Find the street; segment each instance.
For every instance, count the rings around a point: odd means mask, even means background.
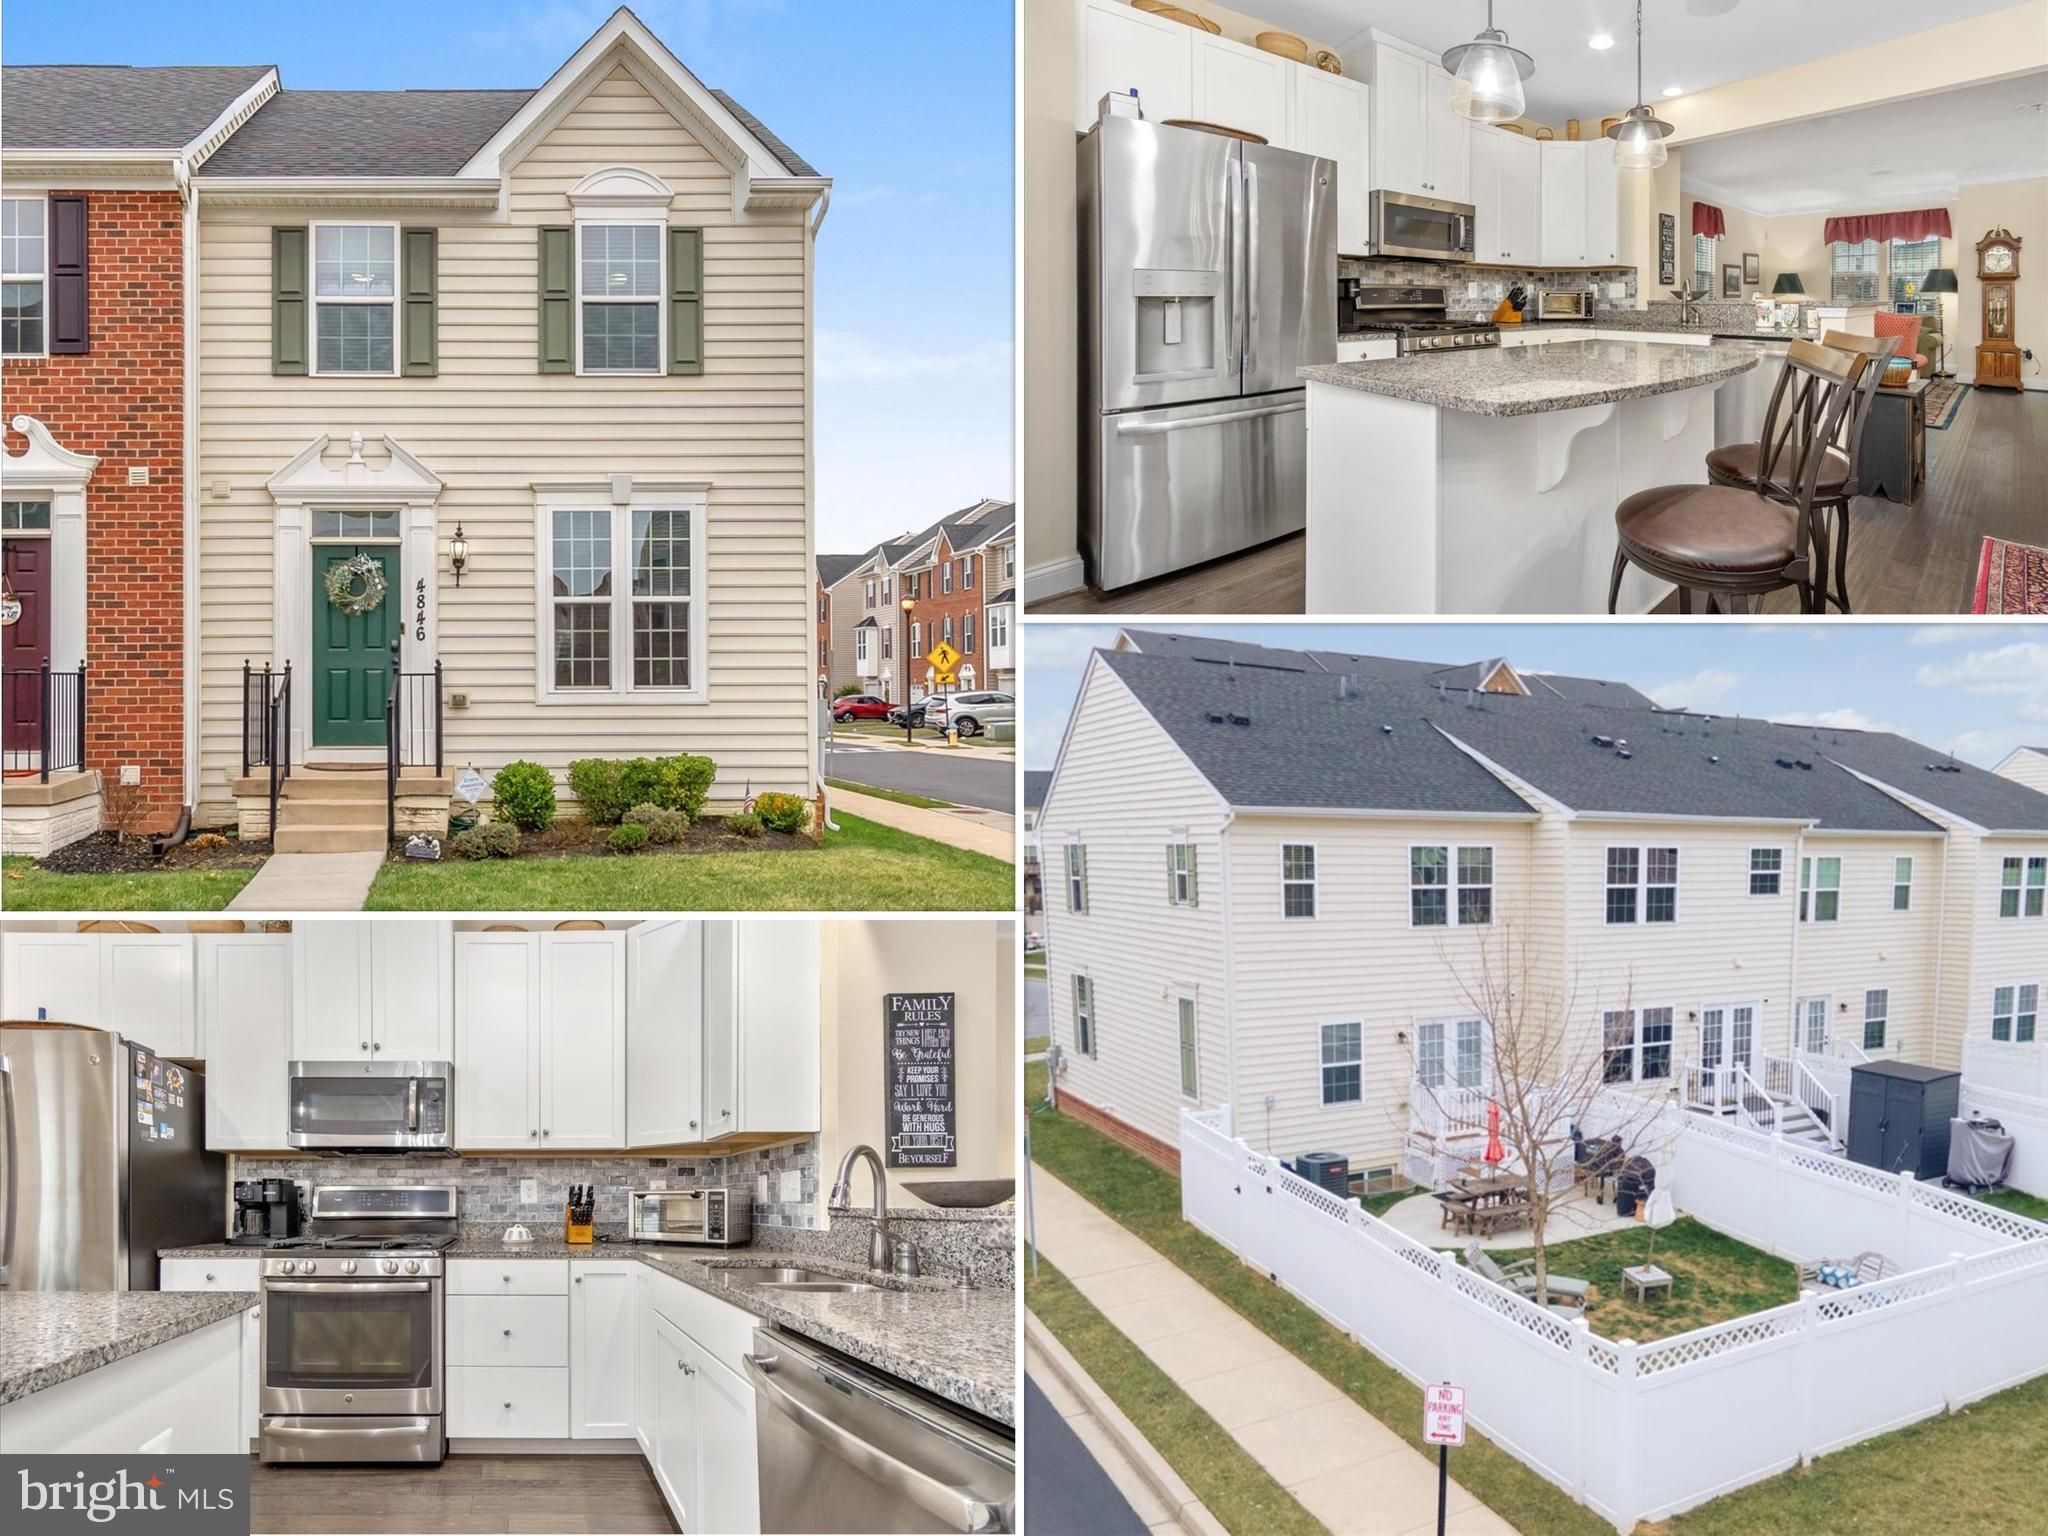
[[[1025,1386],[1025,1428],[1029,1449],[1025,1465],[1025,1504],[1029,1531],[1050,1536],[1145,1536],[1146,1526],[1086,1446],[1027,1375]]]
[[[908,792],[951,803],[1013,813],[1016,796],[1016,763],[1011,756],[996,756],[980,748],[925,747],[903,750],[863,743],[856,745],[834,740],[826,760],[826,776],[874,787]]]

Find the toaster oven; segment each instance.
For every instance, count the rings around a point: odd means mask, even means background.
[[[729,1186],[690,1190],[646,1190],[630,1192],[630,1237],[635,1241],[730,1247],[742,1246],[751,1241],[751,1201],[744,1190]]]
[[[1545,289],[1538,294],[1536,319],[1541,320],[1591,320],[1594,312],[1594,295],[1591,289],[1575,288],[1571,289]]]

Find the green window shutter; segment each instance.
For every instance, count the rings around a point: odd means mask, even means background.
[[[407,228],[400,231],[403,322],[403,345],[402,376],[431,377],[438,374],[437,311],[437,230],[430,228]]]
[[[671,375],[702,375],[703,370],[703,229],[674,227],[669,229],[669,354],[667,370]]]
[[[308,373],[308,231],[307,227],[273,227],[272,256],[272,370],[274,375],[304,375]]]
[[[1199,908],[1198,848],[1191,839],[1188,844],[1189,860],[1189,906]]]
[[[1081,901],[1081,912],[1085,915],[1089,909],[1089,894],[1087,868],[1087,851],[1085,845],[1080,849]]]
[[[539,344],[538,371],[545,373],[570,373],[574,371],[574,288],[573,229],[561,226],[539,228]]]

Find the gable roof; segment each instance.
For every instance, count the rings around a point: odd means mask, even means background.
[[[207,163],[206,175],[257,177],[452,176],[533,94],[524,90],[282,91],[262,107]]]
[[[1853,731],[1811,731],[1803,727],[1777,727],[1813,739],[1809,751],[1822,752],[1840,765],[1991,831],[2048,832],[2048,794],[1892,733]]]
[[[0,135],[10,153],[39,149],[178,149],[198,138],[240,97],[274,71],[274,66],[7,65],[0,73]]]
[[[1052,777],[1052,771],[1046,770],[1025,769],[1024,774],[1024,804],[1027,809],[1037,809],[1044,804],[1046,790]]]
[[[794,176],[815,177],[822,174],[729,94],[721,89],[711,88],[711,94],[735,116],[771,153],[787,172]]]
[[[871,550],[861,554],[821,554],[816,557],[816,565],[819,581],[829,589],[836,585],[865,563],[872,554]]]

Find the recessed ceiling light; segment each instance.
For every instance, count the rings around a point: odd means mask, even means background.
[[[1687,9],[1690,14],[1699,17],[1707,17],[1718,16],[1734,9],[1739,0],[1687,0]]]
[[[1597,34],[1588,39],[1588,47],[1597,51],[1603,51],[1613,48],[1615,39],[1610,35],[1606,34]]]
[[[1662,92],[1662,96],[1666,98],[1672,98],[1680,96],[1684,93],[1684,88],[1677,86],[1666,86]]]

